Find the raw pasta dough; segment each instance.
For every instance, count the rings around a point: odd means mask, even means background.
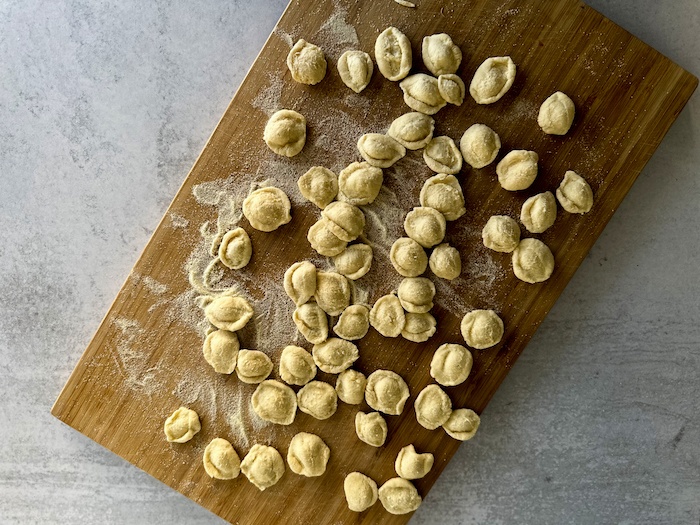
[[[220,329],[232,332],[238,331],[244,327],[252,317],[253,313],[253,309],[245,298],[233,296],[221,296],[210,302],[205,308],[204,312],[207,319],[211,324]]]
[[[460,329],[466,343],[471,347],[477,349],[484,349],[492,347],[500,342],[504,333],[504,324],[500,317],[492,310],[477,309],[469,312],[462,318]]]
[[[291,345],[285,347],[282,352],[280,357],[279,372],[282,380],[291,385],[305,385],[315,377],[317,372],[317,368],[310,353],[303,348]]]
[[[369,309],[365,306],[356,304],[348,307],[342,312],[334,328],[336,335],[345,340],[358,340],[365,336],[369,328]]]
[[[207,446],[204,451],[203,458],[203,465],[206,472],[209,476],[215,479],[227,480],[234,479],[240,474],[240,459],[230,442],[222,438],[214,438]]]
[[[297,306],[306,303],[314,294],[316,290],[316,268],[310,261],[302,261],[293,264],[285,273],[283,282],[284,288],[287,294]]]
[[[366,377],[360,371],[349,369],[340,373],[336,381],[336,392],[340,400],[348,404],[356,405],[362,403],[367,381]]]
[[[319,420],[324,420],[329,418],[337,411],[337,394],[334,388],[327,383],[315,380],[308,383],[297,392],[297,402],[299,410]]]
[[[420,203],[422,207],[430,207],[442,213],[446,220],[452,221],[457,219],[466,213],[464,197],[461,187],[457,179],[453,175],[442,173],[436,175],[427,179],[422,188],[420,194]]]
[[[372,165],[367,162],[353,162],[340,172],[338,183],[339,187],[338,200],[357,206],[370,204],[377,198],[383,182],[383,173],[381,169]]]
[[[272,371],[273,367],[272,361],[267,355],[260,351],[256,350],[240,350],[238,354],[238,359],[235,371],[240,381],[249,384],[255,384],[260,383],[266,379]]]
[[[455,386],[464,382],[467,378],[472,368],[473,362],[473,358],[471,352],[463,346],[458,344],[445,343],[438,348],[435,352],[431,362],[430,375],[440,384],[444,386]]]
[[[402,307],[406,312],[413,313],[425,313],[431,310],[433,306],[433,299],[436,292],[435,285],[428,279],[421,276],[416,278],[406,278],[399,284],[397,295]]]
[[[429,207],[417,207],[407,214],[404,223],[404,228],[408,236],[420,244],[423,248],[429,248],[441,243],[444,238],[446,230],[446,221],[444,216],[438,211]]]
[[[412,150],[416,150],[424,147],[429,143],[433,136],[434,128],[434,119],[429,116],[419,112],[409,112],[395,119],[390,126],[387,134],[396,140],[407,149]]]
[[[592,208],[593,202],[593,192],[585,179],[573,171],[569,170],[565,174],[564,178],[556,192],[557,197],[562,207],[568,212],[582,214],[587,213]]]
[[[326,227],[337,237],[343,241],[348,242],[355,240],[363,231],[365,224],[365,217],[361,210],[355,205],[344,202],[333,202],[324,208],[321,213],[323,218],[327,220]]]
[[[480,418],[473,410],[462,408],[453,411],[449,419],[443,424],[443,428],[452,438],[463,441],[471,439],[475,434],[478,429],[480,422]]]
[[[358,412],[355,418],[355,427],[358,438],[362,441],[374,447],[380,447],[385,443],[388,432],[388,428],[386,422],[382,416],[377,412],[366,413]]]
[[[455,74],[443,74],[438,77],[438,90],[440,94],[446,102],[459,106],[463,103],[466,92],[466,88],[461,78]]]
[[[345,477],[344,484],[344,491],[348,507],[351,511],[358,512],[362,512],[375,504],[378,498],[378,491],[376,482],[364,474],[357,472],[352,472]]]
[[[350,367],[359,358],[359,353],[357,347],[353,343],[337,338],[330,338],[326,341],[319,344],[315,344],[312,350],[313,359],[317,366],[324,372],[334,374],[338,374]]]
[[[285,470],[283,458],[275,448],[265,445],[255,444],[250,450],[241,463],[241,470],[251,483],[253,483],[258,489],[262,491],[276,484],[283,475]]]
[[[541,241],[537,239],[528,238],[521,241],[519,245],[514,251],[512,255],[513,269],[516,276],[521,280],[530,283],[538,283],[547,280],[551,275],[554,269],[554,257],[550,249]]]
[[[393,371],[385,370],[377,370],[368,377],[365,393],[365,398],[368,405],[375,410],[391,415],[401,415],[404,405],[409,396],[409,390],[407,385],[403,379]]]
[[[318,306],[328,314],[334,316],[340,315],[345,308],[349,305],[350,297],[350,287],[347,278],[338,273],[317,271],[317,282],[315,296]]]
[[[382,485],[378,491],[379,498],[386,511],[397,516],[415,511],[420,505],[422,500],[415,487],[410,481],[400,478],[392,478]]]
[[[278,188],[270,186],[261,188],[252,192],[243,202],[242,210],[244,215],[248,220],[251,226],[259,231],[270,232],[291,221],[291,204],[286,194]]]
[[[539,157],[534,151],[522,150],[515,150],[508,153],[498,164],[496,169],[499,182],[503,189],[510,191],[514,191],[523,190],[529,187],[534,181],[538,173],[538,164]]]
[[[317,206],[322,209],[332,202],[336,198],[339,189],[337,176],[330,170],[321,166],[315,166],[311,168],[299,178],[297,184],[302,196]]]
[[[249,262],[252,255],[252,244],[250,238],[247,233],[243,228],[239,227],[226,233],[223,237],[219,246],[218,255],[220,260],[223,265],[231,269],[240,269],[246,266]]]
[[[393,244],[390,251],[390,261],[398,273],[405,277],[416,277],[425,272],[428,264],[428,258],[422,246],[412,238],[407,237],[403,237],[396,240]]]
[[[290,442],[287,455],[287,462],[291,470],[296,474],[308,477],[316,477],[325,473],[330,454],[330,449],[320,437],[314,434],[304,432],[300,432],[293,437]]]
[[[294,421],[297,408],[297,397],[294,391],[288,386],[276,380],[265,380],[259,384],[252,396],[251,404],[256,414],[263,420],[282,425],[289,425]]]
[[[452,412],[452,404],[450,398],[438,385],[432,384],[427,386],[421,391],[416,399],[414,406],[418,423],[426,429],[433,430],[439,427],[447,421]]]
[[[421,73],[409,76],[400,82],[400,88],[402,89],[405,103],[413,110],[429,115],[433,115],[443,108],[447,103],[440,94],[438,86],[438,80],[434,77]]]
[[[450,36],[444,33],[440,33],[424,37],[422,44],[422,55],[423,61],[427,69],[436,76],[455,73],[459,67],[462,59],[462,54],[460,49],[453,41]]]
[[[306,139],[306,120],[304,116],[297,112],[292,110],[282,109],[273,114],[268,121],[265,127],[263,136],[264,140],[268,146],[273,152],[283,156],[292,157],[296,155],[303,149]]]
[[[462,155],[453,140],[447,136],[440,136],[432,139],[423,152],[423,156],[426,163],[430,169],[438,173],[453,174],[458,174],[462,167]]]
[[[496,215],[489,218],[482,231],[482,237],[484,246],[497,252],[508,253],[512,252],[518,245],[520,241],[520,228],[516,221],[510,217],[502,215]]]
[[[293,314],[293,320],[299,331],[307,341],[313,344],[318,344],[324,342],[328,336],[328,321],[325,312],[314,302],[308,302],[296,308]]]
[[[395,468],[396,472],[401,478],[409,480],[423,478],[431,470],[434,463],[434,456],[430,453],[417,453],[413,444],[409,444],[401,449],[395,461]]]
[[[523,204],[521,209],[520,220],[528,231],[532,233],[541,233],[545,231],[555,223],[557,212],[556,201],[553,194],[548,191],[533,196],[527,199]]]
[[[398,337],[403,329],[405,324],[405,314],[399,299],[394,294],[389,294],[379,298],[369,313],[369,320],[371,325],[381,334],[386,337]]]
[[[370,133],[364,135],[358,140],[357,147],[361,155],[370,165],[381,168],[386,168],[390,167],[405,156],[406,150],[400,143],[390,136],[376,133]]]
[[[457,278],[461,272],[461,258],[457,249],[451,246],[447,243],[442,243],[433,249],[429,261],[431,271],[438,277],[450,280]]]
[[[496,132],[484,124],[474,124],[465,131],[460,141],[460,149],[464,159],[470,166],[476,169],[482,168],[492,163],[496,158],[501,147],[501,143],[500,138]]]
[[[405,313],[405,322],[403,330],[401,332],[402,337],[413,342],[419,343],[427,341],[436,331],[436,319],[429,313]]]
[[[412,66],[412,55],[411,44],[409,40],[401,31],[394,27],[387,27],[377,38],[375,42],[375,58],[378,67],[383,76],[391,81],[397,81],[405,78]]]
[[[367,274],[371,266],[373,258],[373,252],[371,246],[361,243],[348,246],[340,255],[335,256],[333,260],[336,270],[341,274],[352,280],[357,280]]]
[[[203,344],[203,354],[206,360],[214,369],[217,373],[226,374],[230,374],[235,370],[239,349],[240,348],[238,338],[235,333],[224,330],[217,330],[210,333],[206,338]]]
[[[348,50],[343,53],[338,61],[337,66],[340,77],[344,84],[358,94],[365,89],[370,82],[373,71],[373,63],[369,54],[362,51],[354,50]]]
[[[307,235],[307,239],[313,249],[321,255],[332,257],[337,255],[344,251],[347,246],[347,242],[337,237],[330,229],[331,226],[336,227],[332,222],[324,218],[322,218],[310,227]]]
[[[491,57],[484,61],[479,67],[475,73],[470,86],[470,93],[475,101],[479,104],[490,104],[500,100],[511,87],[514,81],[516,74],[516,66],[509,56],[503,57]]]
[[[167,442],[184,443],[190,440],[201,430],[201,426],[198,414],[193,410],[184,407],[180,407],[170,416],[166,420],[164,424],[164,431]]]
[[[327,65],[323,52],[321,48],[300,38],[291,49],[287,57],[287,64],[294,80],[303,84],[313,85],[317,84],[325,77]]]
[[[544,101],[540,108],[538,118],[538,124],[545,133],[556,135],[565,135],[570,129],[574,119],[575,113],[575,106],[572,100],[565,94],[558,91],[553,94]]]

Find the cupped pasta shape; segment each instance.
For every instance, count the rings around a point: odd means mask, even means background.
[[[403,237],[396,240],[393,244],[390,250],[390,261],[398,273],[405,277],[416,277],[424,273],[428,265],[428,257],[423,247],[416,241],[409,237]]]
[[[403,93],[404,101],[411,109],[429,115],[433,115],[443,108],[447,103],[440,94],[438,86],[438,80],[434,77],[421,73],[409,76],[400,82],[400,87]]]
[[[504,334],[504,324],[502,320],[494,310],[477,309],[469,312],[464,316],[461,322],[460,329],[466,343],[471,347],[477,349],[484,349],[492,347],[500,342]]]
[[[457,278],[461,273],[461,257],[457,249],[447,243],[442,243],[435,247],[432,252],[429,259],[430,270],[438,277],[450,280]]]
[[[450,137],[444,136],[439,136],[433,138],[424,149],[423,154],[424,159],[429,168],[437,173],[452,174],[458,174],[462,167],[462,156],[454,141]]]
[[[302,196],[320,208],[323,209],[335,199],[339,190],[338,179],[334,172],[322,166],[313,166],[298,179],[297,184]]]
[[[289,425],[294,421],[298,404],[295,392],[288,386],[276,380],[264,380],[257,387],[251,398],[251,402],[254,412],[262,419],[269,422],[281,425]]]
[[[365,52],[357,50],[347,50],[340,57],[337,64],[337,68],[342,81],[348,87],[358,94],[365,89],[369,83],[371,79],[374,67],[371,57]]]
[[[293,79],[298,82],[303,84],[312,85],[318,84],[325,76],[327,68],[327,63],[323,51],[319,47],[300,38],[291,49],[287,57],[287,64]]]
[[[513,252],[512,257],[513,269],[517,278],[525,282],[533,284],[545,281],[550,277],[553,272],[555,264],[554,257],[548,246],[538,239],[527,238],[522,240],[518,246]]]
[[[369,133],[361,136],[357,144],[357,148],[361,155],[370,165],[381,168],[386,168],[390,167],[406,155],[406,149],[400,143],[390,136],[377,133]]]
[[[589,212],[593,205],[593,192],[589,185],[584,178],[573,171],[569,170],[565,174],[564,178],[556,191],[557,198],[562,207],[569,213],[583,214]]]
[[[406,401],[410,395],[408,387],[402,377],[392,371],[380,369],[369,375],[365,391],[365,398],[368,405],[375,410],[391,415],[401,415]]]
[[[369,314],[369,320],[371,325],[381,334],[386,337],[398,337],[401,333],[405,324],[405,313],[398,298],[391,293],[381,297],[376,301]]]
[[[260,231],[266,232],[270,232],[291,221],[291,204],[286,194],[278,188],[270,186],[257,189],[247,196],[243,202],[242,208],[243,214],[249,222],[252,227]]]
[[[516,67],[512,59],[508,56],[501,57],[492,57],[485,60],[476,71],[470,85],[470,93],[475,101],[479,104],[491,104],[501,99],[508,91],[512,87],[516,74]]]
[[[318,344],[324,342],[328,337],[328,322],[326,314],[320,306],[314,302],[308,302],[298,306],[293,313],[293,320],[298,330],[309,343]]]
[[[411,44],[408,38],[399,30],[395,27],[387,27],[377,38],[375,42],[375,58],[378,67],[382,75],[390,81],[397,81],[406,77],[411,69],[412,63],[412,55]]]
[[[340,254],[334,257],[333,261],[336,271],[352,280],[357,280],[367,274],[371,266],[373,258],[373,253],[372,249],[369,245],[362,243],[358,243],[349,246]]]
[[[414,208],[407,215],[404,221],[404,228],[408,236],[420,244],[423,248],[430,248],[442,242],[444,238],[446,230],[446,221],[444,216],[438,211],[432,208],[423,206]]]
[[[248,480],[256,486],[261,492],[276,484],[285,472],[284,460],[278,451],[274,447],[258,444],[254,444],[241,463],[241,470]]]
[[[238,358],[235,371],[240,381],[249,384],[255,384],[260,383],[266,379],[272,371],[273,367],[271,359],[263,352],[256,350],[240,350],[238,354]]]
[[[306,120],[304,116],[294,110],[282,109],[273,114],[268,121],[264,130],[263,139],[271,150],[277,154],[288,157],[292,157],[298,154],[304,147],[306,140]]]
[[[466,213],[465,202],[461,186],[454,175],[440,173],[426,180],[421,190],[419,199],[422,207],[427,207],[435,209],[444,215],[446,220],[452,221],[457,219]]]
[[[500,138],[496,132],[486,125],[477,123],[469,127],[464,133],[460,141],[460,150],[464,159],[472,168],[479,169],[491,164],[496,158],[500,150],[501,146]]]
[[[407,149],[412,150],[416,150],[425,147],[433,137],[435,122],[433,118],[421,112],[410,112],[402,115],[394,120],[391,124],[387,133]]]
[[[377,197],[381,189],[383,181],[383,174],[382,169],[371,165],[367,162],[353,162],[340,172],[338,181],[339,187],[338,200],[357,206],[371,204]]]
[[[229,296],[228,295],[218,297],[213,300],[205,307],[204,312],[207,319],[211,324],[220,329],[235,332],[245,327],[248,322],[252,317],[254,312],[250,304],[245,298],[236,296]]]
[[[363,305],[356,304],[348,306],[341,314],[334,328],[335,334],[339,337],[346,340],[358,340],[365,336],[369,328],[369,309]]]
[[[338,374],[349,368],[359,357],[359,352],[357,346],[349,341],[337,338],[330,338],[324,342],[314,345],[312,351],[312,356],[318,368],[327,373]]]
[[[237,227],[224,235],[219,246],[218,255],[220,260],[223,265],[231,269],[240,269],[246,266],[249,262],[252,256],[252,244],[250,238],[245,230],[241,227]]]
[[[328,205],[321,213],[323,218],[329,222],[325,226],[337,237],[345,242],[350,242],[356,239],[363,231],[365,224],[365,218],[363,213],[357,206],[345,202],[337,201]]]
[[[447,74],[454,74],[458,69],[462,59],[462,52],[449,35],[445,33],[441,33],[424,37],[422,43],[422,55],[423,61],[427,69],[436,76]]]

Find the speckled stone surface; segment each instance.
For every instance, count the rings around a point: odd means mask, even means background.
[[[48,411],[102,317],[285,6],[285,0],[165,1],[7,0],[0,2],[0,238],[0,522],[11,524],[217,524],[223,521],[51,417]],[[481,433],[462,447],[412,520],[417,524],[698,524],[700,517],[700,189],[700,97],[696,93],[483,416]],[[592,0],[590,4],[697,75],[700,71],[700,7],[697,0]]]

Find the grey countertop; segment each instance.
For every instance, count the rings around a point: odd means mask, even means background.
[[[216,524],[221,520],[50,416],[49,410],[95,329],[285,6],[286,0],[173,1],[5,0],[0,3],[0,213],[2,224],[0,259],[0,521],[4,523]],[[461,448],[414,518],[412,523],[473,524],[699,524],[700,513],[700,97],[696,93],[486,411],[479,436]],[[594,0],[588,3],[692,72],[700,75],[700,5],[697,0]]]

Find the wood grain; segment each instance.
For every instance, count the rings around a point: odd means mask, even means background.
[[[460,444],[440,430],[430,432],[416,424],[412,403],[415,396],[430,380],[428,367],[434,349],[445,341],[460,342],[459,321],[469,307],[495,308],[507,324],[503,343],[486,351],[474,351],[474,368],[466,384],[447,389],[455,405],[482,411],[604,227],[696,87],[695,78],[593,10],[574,0],[437,2],[425,1],[414,11],[389,2],[324,2],[292,2],[233,100],[91,342],[52,410],[55,416],[232,523],[405,523],[409,516],[389,516],[379,504],[358,515],[346,510],[341,481],[347,473],[358,469],[381,483],[394,476],[393,463],[400,448],[409,443],[436,455],[435,469],[415,485],[424,497]],[[359,369],[367,374],[378,368],[392,369],[405,377],[413,394],[401,416],[388,418],[390,440],[378,450],[358,442],[352,429],[356,408],[341,403],[337,414],[323,423],[301,413],[289,428],[249,426],[251,442],[271,443],[285,455],[290,436],[302,430],[318,433],[333,450],[328,473],[317,479],[303,479],[288,471],[279,484],[261,493],[241,476],[232,482],[212,482],[202,470],[201,451],[214,436],[229,437],[242,457],[248,447],[234,439],[227,420],[239,401],[245,403],[255,387],[213,374],[201,356],[201,336],[172,311],[189,287],[183,266],[199,240],[199,225],[216,219],[215,208],[199,205],[191,191],[199,183],[229,178],[241,189],[264,177],[286,189],[294,187],[295,178],[316,163],[336,168],[359,159],[353,145],[358,136],[352,123],[360,123],[361,132],[384,131],[392,119],[407,111],[396,83],[387,82],[376,72],[368,89],[356,97],[343,86],[332,66],[326,79],[314,88],[293,83],[284,62],[289,47],[285,34],[323,45],[333,65],[348,38],[333,22],[343,18],[356,29],[360,48],[371,53],[376,35],[388,25],[398,26],[413,41],[414,69],[420,72],[420,41],[424,35],[447,31],[461,48],[465,57],[458,73],[468,82],[474,70],[488,56],[510,54],[519,67],[515,86],[499,103],[482,108],[468,98],[461,107],[446,107],[436,116],[437,132],[458,139],[471,123],[484,122],[501,134],[503,153],[516,148],[533,149],[540,154],[540,176],[527,192],[503,192],[495,181],[494,165],[480,170],[464,169],[460,175],[469,213],[449,225],[447,239],[461,250],[465,270],[463,276],[448,285],[436,280],[438,333],[424,345],[383,338],[372,330],[360,343]],[[516,217],[525,198],[556,187],[567,169],[573,169],[588,179],[596,198],[594,209],[584,217],[559,212],[555,226],[539,237],[553,249],[557,266],[551,280],[534,286],[517,281],[510,270],[510,256],[483,249],[479,233],[489,216],[499,213]],[[258,233],[242,222],[254,242],[255,256],[246,271],[250,281],[277,280],[291,263],[314,255],[305,238],[308,227],[318,218],[317,210],[296,200],[291,223],[271,234]],[[301,155],[290,160],[277,160],[260,139],[268,113],[259,100],[280,84],[279,106],[298,110],[309,119],[309,142]],[[565,138],[545,136],[535,124],[538,105],[556,89],[568,93],[578,106],[573,131]],[[421,183],[430,175],[417,154],[386,171],[386,186],[400,197],[406,211],[417,204]],[[162,421],[184,401],[202,415],[203,431],[188,445],[170,445],[163,440]],[[380,276],[369,300],[388,292],[397,281],[380,241],[368,235],[378,255],[371,273]],[[262,297],[263,285],[246,290],[254,305]],[[166,285],[168,291],[155,293],[146,276]],[[393,237],[400,235],[401,223],[386,224]],[[255,333],[243,331],[242,342],[253,341]],[[280,348],[265,348],[274,358]]]

